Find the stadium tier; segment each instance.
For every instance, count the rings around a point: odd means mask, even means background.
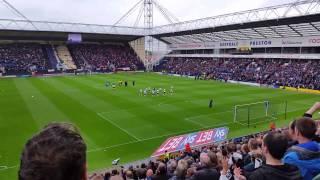
[[[128,45],[110,45],[88,44],[63,46],[55,46],[48,44],[39,44],[35,43],[31,44],[17,43],[12,43],[8,44],[0,44],[0,64],[2,75],[27,75],[33,72],[40,74],[45,74],[49,71],[58,73],[62,70],[70,71],[71,70],[83,69],[88,66],[90,66],[90,70],[102,72],[113,72],[119,68],[131,70],[143,70],[144,66],[135,53]]]
[[[39,44],[19,44],[15,43],[17,44],[1,44],[0,47],[0,67],[3,67],[4,74],[24,74],[29,72],[33,70],[34,71],[45,72],[49,68],[48,63],[47,57],[46,57],[44,52]]]
[[[86,45],[70,45],[69,48],[70,49],[75,61],[77,62],[78,67],[83,67],[87,65],[91,65],[95,71],[104,69],[111,72],[118,68],[128,68],[133,71],[139,70],[143,70],[144,67],[141,61],[137,56],[133,50],[129,46],[119,45],[96,45],[88,44]]]
[[[186,58],[179,57],[181,58],[165,58],[157,69],[159,71],[175,74],[191,76],[204,76],[205,79],[230,80],[249,82],[278,86],[286,86],[298,88],[298,87],[312,89],[320,90],[320,73],[319,68],[320,64],[320,60],[290,59],[267,59],[223,58],[219,59],[205,58],[192,58],[184,57]]]
[[[0,18],[0,180],[203,180],[320,180],[320,0],[300,0],[289,3],[200,19],[181,22],[156,0],[140,0],[113,25],[101,25],[86,23],[35,21],[30,19],[16,8],[49,3],[28,3],[16,7],[7,0],[0,0],[0,15],[12,12],[20,18]],[[69,1],[59,7],[59,16],[65,8],[70,15],[70,7],[75,20],[84,16],[98,0],[93,0],[86,5],[79,1],[79,6],[69,6]],[[133,14],[139,9],[134,26],[119,26]],[[152,11],[157,9],[170,24],[157,25],[158,15]],[[190,14],[197,8],[186,0],[180,2],[191,8],[184,11]],[[87,8],[78,15],[73,11],[81,7]],[[103,16],[96,7],[96,20]],[[44,18],[47,9],[40,8]],[[112,3],[103,6],[110,8]],[[2,11],[2,4],[7,11]],[[37,8],[29,8],[36,12]]]

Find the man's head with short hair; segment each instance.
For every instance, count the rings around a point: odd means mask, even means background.
[[[210,159],[210,162],[212,163],[210,163],[212,167],[217,167],[218,165],[218,158],[216,154],[217,153],[215,153],[211,151],[210,151],[207,153]]]
[[[119,171],[117,169],[113,169],[111,172],[111,174],[112,176],[119,175]],[[128,169],[131,170],[131,168]],[[132,169],[133,169],[133,168],[132,167]]]
[[[133,172],[129,170],[127,171],[126,172],[126,179],[133,179]]]
[[[170,159],[172,160],[169,160],[167,164],[167,168],[168,172],[173,173],[174,173],[175,169],[176,171],[177,164],[176,160]]]
[[[235,144],[234,143],[230,143],[227,145],[227,149],[228,153],[231,153],[236,152],[237,148]]]
[[[185,176],[187,172],[188,166],[188,162],[185,160],[180,160],[178,163],[175,173],[176,176],[179,177],[183,177],[181,178],[185,177]]]
[[[271,155],[274,159],[281,160],[287,150],[288,146],[288,140],[286,136],[278,132],[270,132],[264,136],[263,143],[263,152],[267,159],[268,159],[268,155]]]
[[[60,180],[64,179],[73,180],[82,180],[86,179],[86,144],[76,128],[73,125],[65,123],[52,123],[47,126],[37,134],[27,141],[22,153],[21,158],[19,174],[19,180]]]
[[[300,138],[302,137],[310,140],[313,139],[317,130],[317,127],[315,121],[313,119],[305,117],[296,120],[295,127],[295,136],[296,138]]]
[[[200,162],[202,166],[206,167],[210,167],[211,166],[211,162],[210,158],[207,153],[201,153],[200,156]]]
[[[166,173],[166,165],[165,164],[161,162],[162,163],[159,163],[156,174],[159,175],[165,175]]]
[[[251,138],[248,143],[249,150],[251,151],[256,150],[259,148],[259,143],[255,138]]]

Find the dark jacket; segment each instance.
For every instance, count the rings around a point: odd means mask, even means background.
[[[153,180],[166,180],[170,179],[170,177],[166,175],[154,175],[150,178]]]
[[[250,180],[302,180],[302,175],[301,177],[299,169],[295,166],[287,164],[283,164],[285,165],[274,166],[270,165],[263,165],[254,171],[250,173],[246,174],[247,179]]]
[[[196,172],[195,173],[191,178],[191,180],[219,180],[220,174],[221,173],[218,173],[216,169],[212,168],[202,168],[202,169]]]

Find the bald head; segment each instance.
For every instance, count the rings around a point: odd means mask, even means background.
[[[147,177],[151,177],[153,174],[153,170],[152,169],[148,169],[146,173],[146,175]]]

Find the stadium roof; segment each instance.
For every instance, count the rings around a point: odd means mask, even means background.
[[[120,26],[101,25],[93,24],[72,23],[66,22],[56,22],[42,21],[38,21],[7,19],[0,19],[0,29],[5,30],[9,30],[32,31],[38,31],[59,32],[63,32],[86,33],[106,34],[123,35],[137,35],[142,36],[146,34],[144,28],[140,28]]]
[[[7,31],[27,31],[75,33],[100,34],[119,35],[127,35],[137,37],[141,37],[146,35],[150,35],[169,43],[183,43],[194,42],[230,40],[261,38],[291,37],[302,36],[319,35],[320,11],[320,0],[302,0],[291,3],[280,5],[233,13],[184,22],[154,27],[150,33],[144,28],[120,26],[114,26],[91,24],[60,22],[39,21],[7,19],[0,19],[0,29]]]
[[[50,41],[66,41],[68,38],[68,32],[61,32],[33,31],[26,31],[6,30],[0,30],[0,40],[19,40]],[[137,39],[142,37],[144,36],[132,35],[112,35],[108,34],[86,33],[82,33],[82,40],[86,42],[119,42],[126,43]]]
[[[225,41],[268,38],[297,37],[320,35],[320,0],[306,0],[292,3],[269,7],[257,9],[234,13],[201,19],[168,25],[156,27],[153,30],[154,37],[162,40],[168,43],[175,44],[185,43],[204,42]]]
[[[249,10],[233,13],[226,14],[194,20],[177,23],[155,27],[153,30],[153,34],[160,34],[176,32],[185,31],[190,31],[198,29],[208,28],[212,28],[220,26],[224,26],[234,24],[239,24],[251,22],[263,21],[267,20],[287,18],[291,17],[295,17],[320,13],[320,0],[300,0],[290,3],[279,5],[261,8]]]
[[[249,39],[278,38],[296,37],[313,36],[320,35],[320,14],[316,14],[310,15],[303,16],[262,21],[228,25],[211,28],[197,29],[189,31],[185,31],[155,35],[153,37],[160,39],[169,43],[178,44],[183,43],[206,42],[222,41],[245,40]]]

